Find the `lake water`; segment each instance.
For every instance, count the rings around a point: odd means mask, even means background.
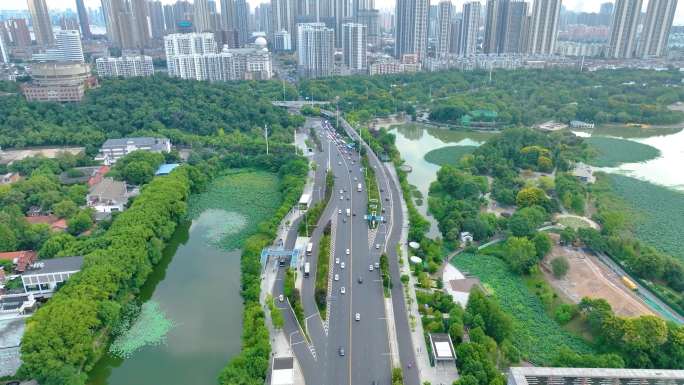
[[[216,209],[207,209],[194,221],[180,224],[165,250],[163,259],[155,269],[142,289],[140,299],[144,301],[153,300],[174,324],[167,336],[165,344],[143,347],[126,359],[109,356],[104,357],[91,373],[90,385],[189,385],[214,385],[218,374],[231,357],[240,352],[242,301],[240,294],[240,250],[227,252],[211,245],[218,236],[216,228],[222,228],[221,234],[238,233],[246,222],[239,214]]]
[[[602,168],[601,170],[608,172],[617,173],[636,178],[682,191],[684,191],[684,173],[681,169],[684,164],[684,130],[674,134],[664,135],[642,138],[628,138],[628,139],[651,146],[660,150],[661,156],[655,159],[649,161],[638,163],[628,163],[612,168]]]
[[[492,134],[484,132],[452,131],[445,129],[434,128],[416,124],[408,124],[394,127],[389,131],[396,135],[396,144],[401,156],[413,170],[408,175],[408,182],[417,187],[425,198],[424,203],[416,208],[431,222],[430,238],[439,235],[436,220],[431,216],[427,214],[427,197],[430,184],[436,179],[436,174],[440,167],[428,162],[424,158],[425,154],[436,149],[449,146],[478,146],[485,142]],[[606,132],[600,131],[593,134],[597,135],[620,137],[649,145],[660,150],[662,154],[659,158],[640,163],[628,163],[612,168],[600,168],[601,171],[616,173],[648,181],[652,183],[684,191],[684,173],[680,169],[684,164],[684,130],[674,133],[669,133],[662,135],[657,132],[653,137],[646,134],[634,135],[633,129],[627,128],[623,130],[615,127]],[[585,137],[593,135],[587,132],[574,132],[579,135]]]
[[[478,146],[485,142],[493,134],[480,132],[454,131],[436,128],[430,128],[416,124],[408,124],[394,127],[389,131],[396,135],[396,146],[405,162],[412,167],[412,172],[408,173],[407,179],[410,184],[416,186],[423,195],[424,199],[423,205],[417,206],[420,213],[430,221],[431,227],[428,236],[433,238],[439,235],[436,219],[427,213],[427,200],[430,184],[436,180],[436,175],[440,166],[427,162],[424,158],[425,154],[436,149],[449,146]]]

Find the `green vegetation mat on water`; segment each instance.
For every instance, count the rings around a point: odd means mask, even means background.
[[[113,355],[122,358],[128,358],[140,349],[146,346],[153,346],[165,343],[167,333],[172,329],[174,325],[173,321],[169,320],[161,309],[158,303],[154,301],[149,301],[141,306],[140,313],[128,330],[110,345],[109,352]]]
[[[227,211],[226,223],[222,224],[225,228],[217,232],[225,236],[209,239],[225,250],[232,250],[240,247],[246,238],[255,232],[259,223],[263,221],[277,209],[281,200],[278,177],[274,174],[262,171],[244,170],[232,170],[226,174],[216,178],[205,192],[196,195],[190,200],[188,210],[188,218],[194,219],[207,209],[218,209]],[[234,231],[233,227],[241,227],[244,231]]]
[[[591,165],[599,167],[614,167],[624,163],[631,163],[642,162],[657,158],[661,155],[659,150],[648,145],[629,140],[605,137],[591,137],[584,140],[598,152],[597,156],[589,162]]]
[[[425,160],[430,163],[441,166],[446,165],[457,165],[462,157],[473,152],[478,147],[472,146],[449,146],[429,151],[424,157]]]
[[[494,256],[486,255],[460,254],[451,261],[461,271],[477,276],[488,290],[492,291],[504,311],[511,316],[514,321],[514,329],[511,339],[513,343],[521,352],[526,359],[537,364],[545,364],[550,362],[564,346],[578,353],[593,353],[592,347],[582,339],[564,330],[557,322],[547,315],[543,305],[538,297],[529,291],[521,277],[511,272],[505,262]]]
[[[624,200],[637,214],[634,229],[637,238],[660,250],[684,261],[684,235],[682,231],[684,224],[684,193],[668,188],[637,179],[621,175],[609,174],[610,180],[614,193]]]

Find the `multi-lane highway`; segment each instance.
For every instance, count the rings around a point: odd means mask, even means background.
[[[375,230],[370,230],[365,218],[368,196],[358,151],[347,148],[342,137],[338,135],[326,121],[319,119],[308,119],[307,127],[313,126],[322,143],[322,151],[315,154],[313,158],[317,165],[313,198],[315,202],[323,198],[326,171],[329,167],[335,178],[331,199],[311,237],[314,247],[312,257],[306,257],[311,266],[311,277],[303,279],[301,295],[305,313],[309,342],[302,336],[293,314],[285,302],[280,307],[286,307],[284,328],[308,384],[324,385],[391,384],[392,360],[380,273],[375,265],[383,251],[389,253],[394,284],[393,297],[395,320],[403,317],[404,323],[395,321],[399,337],[399,350],[407,384],[418,384],[418,375],[413,376],[408,366],[414,358],[403,300],[395,247],[399,241],[401,222],[401,212],[396,187],[390,181],[387,171],[373,154],[369,154],[369,159],[376,172],[386,213],[386,221]],[[321,319],[314,300],[315,276],[319,243],[323,229],[329,220],[333,223],[333,253],[331,265],[328,320]],[[285,242],[287,249],[295,246],[297,224],[293,224]],[[278,273],[279,280],[273,289],[275,298],[282,293],[283,267]],[[362,191],[356,191],[360,182]],[[350,209],[350,217],[345,213]]]

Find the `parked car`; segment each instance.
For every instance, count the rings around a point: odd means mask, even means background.
[[[338,274],[334,274],[334,279],[335,281],[339,281],[339,276]]]

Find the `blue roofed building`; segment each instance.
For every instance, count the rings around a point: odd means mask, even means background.
[[[173,164],[162,164],[158,169],[155,174],[157,176],[170,174],[174,169],[180,166],[180,164],[175,163]]]

